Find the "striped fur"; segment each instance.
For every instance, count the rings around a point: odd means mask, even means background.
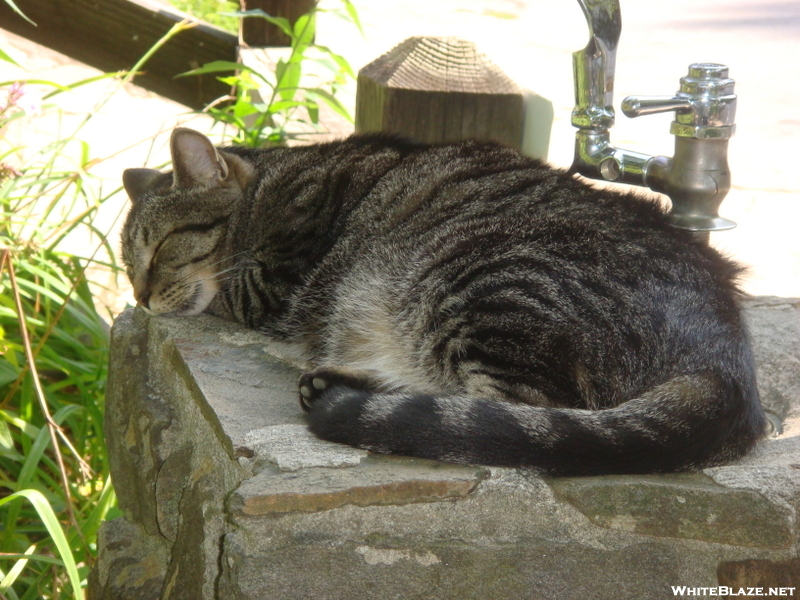
[[[204,136],[179,128],[172,136],[173,174],[137,169],[125,172],[124,180],[133,204],[123,232],[123,256],[139,303],[156,313],[193,314],[204,311],[257,328],[278,342],[285,353],[312,367],[299,384],[311,431],[324,438],[373,450],[455,462],[527,467],[554,474],[574,474],[681,471],[739,458],[755,444],[764,429],[750,348],[737,304],[737,266],[686,232],[671,228],[657,203],[629,194],[591,188],[572,176],[499,146],[469,142],[434,147],[379,137],[353,137],[343,141],[288,149],[214,149]]]

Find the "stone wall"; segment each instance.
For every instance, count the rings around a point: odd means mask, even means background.
[[[800,598],[800,300],[760,298],[747,302],[747,314],[753,330],[761,392],[774,424],[781,430],[740,463],[691,474],[550,479],[513,469],[455,466],[398,457],[383,457],[317,440],[306,431],[296,392],[297,371],[267,352],[264,337],[210,317],[150,318],[137,309],[124,312],[114,325],[105,425],[114,483],[124,517],[103,524],[99,538],[99,561],[91,576],[89,597],[95,600],[174,599],[270,600],[452,599],[640,599],[676,597],[670,586],[783,586]]]

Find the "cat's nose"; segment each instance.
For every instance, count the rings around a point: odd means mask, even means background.
[[[139,294],[135,295],[137,302],[146,309],[149,309],[149,302],[151,298],[151,294],[148,290]]]

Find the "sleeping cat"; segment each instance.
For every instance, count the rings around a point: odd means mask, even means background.
[[[123,257],[138,303],[151,313],[177,315],[210,313],[264,332],[295,358],[314,367],[299,380],[300,398],[312,431],[322,438],[371,450],[452,462],[525,467],[556,475],[663,472],[694,469],[729,461],[745,454],[763,433],[765,422],[757,391],[751,350],[737,303],[737,266],[687,232],[669,226],[662,207],[632,194],[591,188],[568,174],[498,145],[470,142],[433,146],[377,136],[355,136],[342,141],[303,147],[253,150],[235,147],[217,149],[200,133],[179,127],[171,137],[173,172],[127,169],[122,179],[133,204],[123,230]]]

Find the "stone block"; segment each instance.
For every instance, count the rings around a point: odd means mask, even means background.
[[[141,526],[130,523],[121,517],[103,523],[98,533],[98,544],[103,550],[103,558],[92,572],[90,577],[88,599],[113,598],[117,600],[151,600],[158,597],[164,582],[170,549],[169,544],[155,536],[148,535]]]
[[[679,474],[651,476],[566,478],[548,480],[558,498],[574,506],[592,522],[602,527],[661,537],[701,540],[734,545],[769,548],[788,548],[793,542],[793,514],[775,505],[757,492],[720,486],[707,477],[699,474]]]
[[[211,317],[151,318],[136,310],[124,313],[114,326],[106,421],[112,475],[124,517],[104,524],[99,537],[99,560],[89,580],[92,600],[144,599],[231,600],[289,598],[318,600],[520,598],[542,599],[673,598],[671,586],[793,586],[800,553],[798,518],[800,508],[800,302],[796,300],[761,298],[745,302],[745,312],[753,333],[760,389],[779,431],[741,461],[694,474],[546,479],[521,470],[447,465],[399,457],[384,457],[318,440],[306,431],[296,389],[299,371],[272,354],[265,337]]]
[[[800,559],[791,559],[784,561],[754,560],[736,561],[721,563],[718,570],[719,584],[738,589],[743,587],[782,588],[793,588],[796,593],[790,595],[795,596],[800,595]]]
[[[272,470],[266,470],[244,482],[234,493],[229,506],[232,513],[240,512],[250,516],[277,514],[289,512],[316,512],[345,505],[368,506],[380,505],[391,506],[466,497],[481,482],[483,470],[479,468],[444,465],[432,462],[389,457],[375,457],[365,460],[358,469],[326,468],[308,468],[289,473]]]

